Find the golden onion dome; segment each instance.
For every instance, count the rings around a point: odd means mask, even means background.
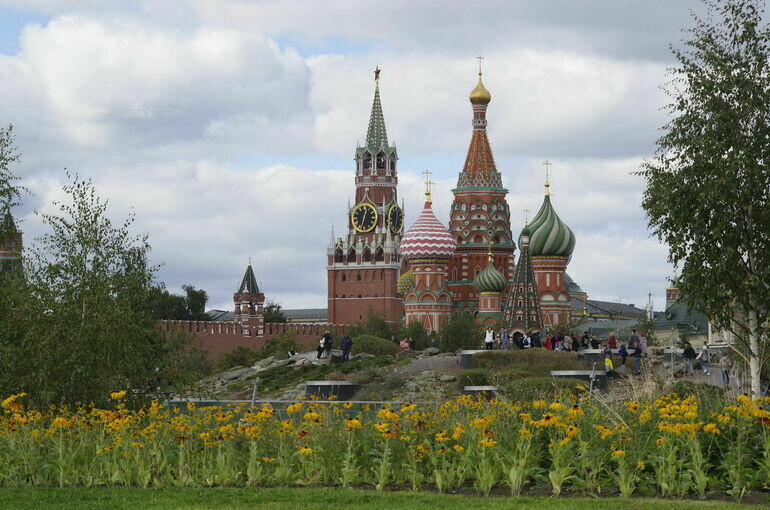
[[[476,86],[470,94],[469,98],[471,103],[474,105],[487,105],[491,100],[491,95],[488,90],[484,86],[481,77],[481,73],[479,73],[479,78],[478,82]]]

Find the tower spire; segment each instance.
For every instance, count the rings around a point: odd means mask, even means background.
[[[378,149],[388,147],[387,135],[380,97],[379,86],[380,75],[381,69],[377,66],[374,72],[375,76],[375,90],[366,140],[366,145],[370,150],[375,151]]]

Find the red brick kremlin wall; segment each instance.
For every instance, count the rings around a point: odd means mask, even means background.
[[[266,323],[263,336],[244,336],[242,327],[239,323],[226,321],[159,321],[159,328],[166,334],[170,334],[176,331],[181,331],[193,334],[201,341],[201,349],[208,351],[210,359],[217,359],[223,354],[231,351],[239,346],[247,347],[257,351],[261,349],[267,341],[287,332],[293,334],[296,342],[301,350],[314,350],[325,331],[329,331],[333,335],[335,347],[339,347],[339,341],[346,331],[348,327],[339,325]]]

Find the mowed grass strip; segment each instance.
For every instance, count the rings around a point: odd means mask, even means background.
[[[149,489],[123,488],[72,488],[60,489],[37,488],[33,489],[4,489],[0,491],[0,509],[55,509],[60,510],[79,509],[140,509],[144,510],[161,509],[165,510],[186,509],[250,509],[293,510],[299,508],[332,510],[370,508],[433,508],[466,510],[470,508],[540,510],[603,510],[719,509],[724,510],[759,508],[754,506],[712,501],[600,498],[507,497],[484,498],[471,496],[402,492],[379,492],[364,490],[334,488],[326,489],[294,489],[177,488]]]

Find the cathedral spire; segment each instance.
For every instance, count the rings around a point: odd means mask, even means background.
[[[458,188],[480,187],[489,188],[502,188],[502,183],[500,175],[496,168],[491,148],[487,136],[487,126],[486,111],[491,99],[491,95],[482,82],[481,61],[484,57],[478,56],[479,62],[478,83],[469,95],[469,99],[472,106],[473,116],[472,122],[473,130],[470,144],[468,150],[464,167],[458,179]]]
[[[381,70],[377,66],[374,72],[375,76],[375,90],[366,140],[366,145],[370,150],[375,151],[381,148],[388,148],[388,143],[384,118],[381,104],[379,88],[379,77]]]

